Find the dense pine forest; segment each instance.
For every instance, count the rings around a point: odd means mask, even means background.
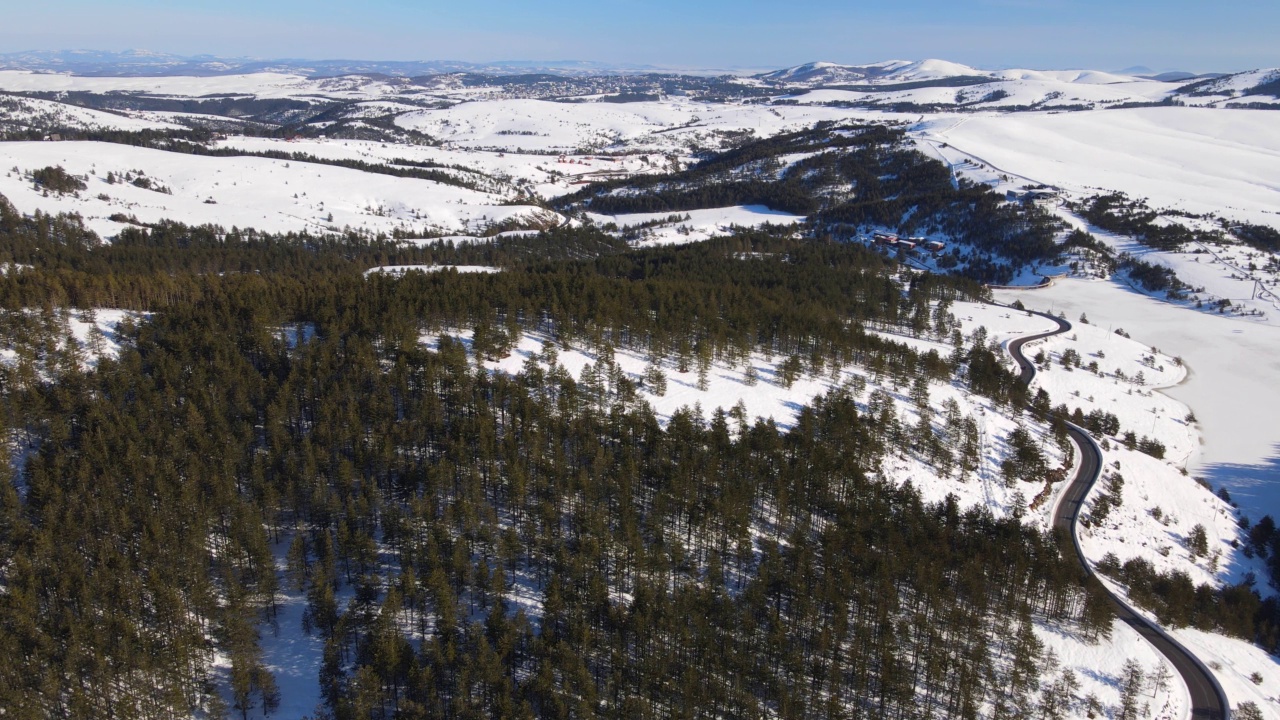
[[[0,351],[0,418],[13,463],[0,463],[0,703],[13,718],[227,716],[275,712],[281,694],[261,652],[286,592],[306,595],[305,630],[323,642],[318,718],[591,717],[1063,717],[1079,685],[1069,672],[1057,673],[1031,626],[1040,621],[1095,640],[1109,632],[1111,614],[1098,586],[1085,580],[1060,539],[983,510],[925,501],[913,485],[885,482],[882,465],[907,454],[957,482],[973,482],[976,431],[970,419],[921,411],[916,425],[900,421],[895,401],[927,408],[928,382],[954,383],[1065,441],[1066,409],[1029,395],[982,333],[964,338],[947,306],[985,293],[973,280],[916,273],[863,246],[841,242],[840,225],[889,222],[884,203],[821,203],[803,240],[789,229],[748,231],[694,245],[637,250],[588,224],[470,245],[409,245],[370,236],[278,235],[167,223],[133,227],[104,245],[72,216],[22,215],[0,200]],[[846,383],[813,400],[787,428],[739,411],[685,409],[661,419],[639,391],[665,383],[661,367],[701,378],[712,361],[732,363],[755,351],[786,359],[784,376],[819,375],[852,365],[894,394]],[[1217,591],[1134,564],[1103,565],[1167,622],[1223,630],[1274,645],[1277,610],[1245,585]],[[830,142],[881,162],[915,162],[877,137],[827,134],[741,148],[726,167]],[[121,351],[91,359],[68,334],[69,317],[91,318],[99,307],[132,311],[110,339]],[[1037,490],[1048,470],[1034,436],[1019,428],[1010,437],[1005,481]],[[507,356],[526,332],[546,339],[515,374],[488,371],[478,361]],[[365,273],[372,267],[398,264],[495,266],[501,273]],[[636,204],[667,196],[588,188],[575,202]],[[981,192],[936,177],[939,196],[985,213]],[[635,378],[611,360],[619,350],[645,355],[654,371]],[[1050,231],[1003,209],[989,219],[1011,233]],[[797,202],[811,202],[823,155],[795,179]],[[946,342],[951,353],[920,352],[878,331]],[[576,349],[597,362],[575,378],[556,358]],[[664,211],[698,206],[687,188],[662,201]],[[770,194],[778,183],[739,187]]]
[[[1036,618],[1097,635],[1109,628],[1108,611],[1055,540],[1012,519],[923,501],[915,489],[878,480],[879,465],[893,453],[916,452],[964,478],[963,423],[901,424],[887,395],[866,405],[847,387],[818,398],[787,429],[734,412],[678,411],[664,425],[608,357],[613,347],[635,349],[678,366],[760,349],[794,357],[804,373],[850,362],[903,389],[917,378],[954,379],[1014,412],[1027,395],[981,339],[944,357],[888,341],[868,328],[950,337],[945,303],[981,292],[967,281],[913,274],[861,247],[754,233],[683,248],[636,251],[587,227],[463,248],[407,248],[363,237],[283,237],[171,225],[128,231],[106,246],[67,217],[24,217],[0,203],[3,327],[19,361],[3,370],[3,417],[17,462],[0,495],[0,702],[9,717],[151,717],[273,709],[280,697],[259,645],[286,588],[306,592],[306,628],[324,641],[321,715],[336,717],[814,717],[1012,716],[1061,703],[1072,679],[1039,686],[1042,649],[1029,628]],[[50,335],[59,315],[97,307],[138,310],[118,331],[119,355],[85,367],[72,344]],[[458,342],[423,343],[423,334],[470,328],[473,355],[506,355],[517,332],[541,332],[549,340],[516,376],[484,371]],[[503,273],[363,275],[367,267],[388,263],[493,263]],[[572,377],[555,359],[568,348],[589,348],[600,359],[592,379]],[[214,657],[228,658],[230,692],[215,693]]]

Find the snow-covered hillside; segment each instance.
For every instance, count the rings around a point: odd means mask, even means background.
[[[339,232],[346,228],[384,234],[399,230],[415,233],[480,231],[493,222],[526,219],[542,223],[557,222],[554,213],[536,207],[502,204],[506,198],[426,180],[379,175],[341,167],[252,157],[217,157],[195,156],[109,143],[6,143],[0,147],[4,176],[0,178],[0,192],[24,212],[80,213],[87,225],[105,238],[116,234],[134,218],[146,224],[167,219],[193,224],[213,224],[272,232]],[[69,173],[87,178],[89,189],[73,194],[47,193],[33,185],[23,174],[48,166],[61,166]],[[152,184],[149,190],[132,183],[142,176]],[[108,172],[120,179],[109,184]]]
[[[192,77],[177,76],[161,77],[91,77],[62,73],[41,73],[3,69],[0,73],[0,91],[19,92],[60,92],[135,93],[166,97],[251,96],[257,98],[292,98],[373,99],[408,91],[406,80],[381,80],[358,76],[312,79],[300,75],[265,72],[236,75]]]
[[[1280,125],[1268,113],[1248,110],[1213,110],[1182,108],[1147,108],[1139,109],[1057,114],[987,114],[960,118],[943,116],[926,119],[912,129],[928,145],[946,145],[1012,178],[1052,185],[1084,196],[1111,189],[1146,198],[1156,207],[1175,207],[1193,213],[1214,213],[1226,217],[1273,225],[1280,224]],[[943,156],[954,161],[960,158],[943,152]]]
[[[732,233],[735,227],[742,228],[756,227],[767,224],[778,225],[794,225],[804,221],[804,217],[770,209],[763,206],[739,206],[733,207],[689,211],[684,213],[642,213],[622,215],[603,215],[588,213],[588,217],[602,226],[616,225],[618,233],[640,245],[685,244]]]
[[[513,152],[584,153],[626,150],[632,152],[685,154],[698,150],[719,148],[735,136],[765,137],[851,116],[849,112],[834,108],[824,108],[703,103],[677,97],[662,101],[618,104],[589,102],[569,103],[519,99],[466,102],[444,109],[419,110],[397,117],[398,126],[424,132],[451,145],[474,148],[498,148]]]
[[[935,80],[959,77],[995,77],[992,73],[944,60],[929,59],[921,61],[893,60],[854,66],[825,62],[814,62],[759,75],[758,78],[774,82],[807,86],[815,86],[841,84],[891,84]]]
[[[44,99],[15,96],[0,97],[0,130],[24,128],[68,128],[84,130],[116,130],[179,129],[183,126],[160,120],[142,118],[122,113],[105,112]]]
[[[1180,89],[1178,96],[1188,104],[1202,105],[1207,104],[1226,106],[1249,104],[1278,105],[1280,101],[1280,69],[1273,68],[1248,71],[1192,83]]]

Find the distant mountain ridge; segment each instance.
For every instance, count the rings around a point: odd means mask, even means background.
[[[568,76],[584,76],[665,71],[654,66],[617,64],[572,60],[540,61],[499,61],[484,63],[444,60],[408,61],[379,61],[336,59],[322,60],[294,59],[226,58],[209,55],[185,56],[139,50],[119,52],[75,50],[71,51],[35,51],[0,54],[0,70],[54,71],[86,76],[208,76],[277,72],[314,77],[357,74],[408,77],[449,73],[505,74],[544,73]]]
[[[681,69],[572,60],[471,62],[440,60],[419,61],[313,60],[185,56],[139,50],[122,52],[68,51],[0,54],[1,92],[47,92],[54,88],[104,92],[109,88],[137,93],[164,86],[163,82],[143,82],[142,78],[243,78],[220,86],[258,87],[252,77],[274,72],[278,86],[271,92],[348,100],[403,95],[408,85],[440,92],[460,87],[485,88],[514,97],[583,101],[586,97],[627,103],[670,96],[691,96],[723,101],[770,97],[772,102],[886,109],[898,112],[1061,111],[1177,105],[1280,109],[1280,69],[1263,69],[1231,74],[1150,73],[1148,68],[1135,67],[1126,72],[1087,70],[982,69],[941,59],[908,60],[896,59],[853,66],[821,61],[751,74],[733,69]]]
[[[1147,68],[1138,66],[1114,73],[1087,71],[985,70],[945,60],[892,60],[856,65],[819,61],[776,70],[763,71],[734,68],[678,68],[648,64],[616,63],[576,60],[513,60],[478,62],[441,59],[409,61],[232,57],[209,55],[181,55],[143,50],[109,51],[87,50],[0,52],[0,70],[24,70],[42,72],[62,72],[85,76],[209,76],[274,72],[314,77],[361,74],[408,78],[434,74],[467,73],[487,75],[546,74],[575,77],[654,73],[696,75],[745,75],[766,83],[815,87],[841,85],[914,83],[964,78],[1010,79],[1044,72],[1061,81],[1064,73],[1095,74],[1115,80],[1136,78],[1166,82],[1193,82],[1228,77],[1229,73],[1194,73],[1178,71],[1154,74]]]
[[[862,65],[844,65],[828,62],[814,62],[757,75],[759,79],[770,82],[811,86],[820,86],[850,84],[892,84],[945,79],[959,77],[996,77],[993,73],[942,60],[930,59],[921,61],[892,60]]]
[[[1161,105],[1186,105],[1280,109],[1280,69],[1263,69],[1230,74],[1170,72],[1152,75],[1150,69],[1138,66],[1127,71],[1002,69],[985,70],[943,60],[930,59],[918,61],[893,60],[860,65],[814,62],[752,76],[751,82],[793,91],[800,102],[826,102],[881,107],[913,112],[945,109],[1070,110]]]

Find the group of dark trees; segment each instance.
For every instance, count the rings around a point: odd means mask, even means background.
[[[1205,584],[1196,585],[1189,575],[1181,571],[1159,571],[1145,558],[1132,558],[1121,564],[1112,554],[1097,565],[1098,570],[1119,580],[1127,586],[1129,598],[1138,605],[1153,610],[1162,625],[1169,627],[1195,627],[1209,631],[1218,631],[1256,642],[1273,654],[1280,649],[1280,603],[1273,596],[1263,600],[1250,581],[1218,588]]]
[[[1266,252],[1280,253],[1280,231],[1275,228],[1263,225],[1245,223],[1231,227],[1232,233],[1243,242]]]
[[[1280,252],[1280,231],[1267,226],[1245,223],[1230,225],[1230,235],[1220,230],[1193,230],[1177,222],[1159,222],[1166,215],[1152,209],[1144,203],[1117,192],[1091,197],[1078,208],[1084,218],[1101,229],[1130,237],[1157,251],[1176,252],[1184,250],[1187,244],[1194,242],[1221,244],[1238,241],[1265,252]],[[1126,271],[1130,278],[1148,291],[1166,291],[1174,298],[1189,289],[1170,268],[1147,262],[1124,252],[1115,259],[1111,250],[1087,233],[1077,230],[1066,239],[1064,246],[1088,248],[1107,258],[1110,264]]]
[[[870,717],[1018,715],[1071,702],[1068,678],[1039,687],[1043,651],[1031,630],[1032,619],[1074,624],[1093,637],[1109,629],[1107,603],[1051,537],[981,510],[924,502],[914,488],[880,481],[879,466],[891,453],[936,453],[939,433],[964,419],[903,429],[885,392],[865,403],[840,388],[802,408],[790,430],[739,413],[678,411],[664,425],[626,383],[573,377],[554,361],[557,348],[634,348],[675,366],[762,348],[811,373],[833,363],[856,363],[918,404],[928,397],[924,378],[953,378],[1010,409],[1024,406],[1027,392],[981,337],[944,357],[888,341],[868,327],[935,336],[954,335],[936,306],[980,291],[967,281],[918,275],[900,282],[890,261],[861,247],[752,233],[689,247],[634,251],[589,228],[460,248],[404,248],[372,238],[285,237],[163,224],[100,244],[71,217],[23,217],[0,202],[0,261],[32,266],[0,276],[6,342],[39,342],[62,308],[123,307],[152,313],[117,330],[122,352],[86,372],[71,358],[32,372],[3,371],[0,419],[22,463],[0,465],[0,705],[9,717],[150,717],[274,708],[280,696],[263,660],[259,633],[289,591],[306,597],[305,627],[323,641],[321,713],[334,717]],[[459,342],[424,346],[422,333],[484,326],[486,338],[536,330],[550,343],[515,376],[479,370]],[[502,274],[362,274],[376,263],[498,263]],[[231,663],[223,706],[209,664],[218,651]],[[276,555],[288,556],[288,573],[276,573]]]
[[[88,187],[84,180],[68,173],[60,166],[51,166],[36,170],[31,173],[31,178],[34,184],[47,191],[51,191],[63,194],[84,190]]]
[[[983,282],[1007,281],[1015,266],[1055,256],[1057,223],[1039,208],[1011,204],[987,187],[954,181],[947,167],[911,148],[903,130],[880,125],[838,126],[823,122],[812,129],[756,140],[706,158],[681,173],[636,177],[593,184],[556,201],[556,207],[565,211],[585,207],[599,213],[678,212],[702,208],[755,204],[808,216],[813,233],[840,235],[860,228],[889,227],[910,235],[936,229],[1003,262],[977,258],[959,271]],[[781,158],[804,153],[811,155],[783,167]]]
[[[1177,275],[1173,269],[1162,265],[1158,265],[1129,256],[1122,259],[1120,266],[1133,281],[1149,292],[1165,292],[1171,297],[1181,295],[1188,287]]]
[[[1163,625],[1171,627],[1193,626],[1205,630],[1222,632],[1255,642],[1271,653],[1280,652],[1280,601],[1273,595],[1263,599],[1255,587],[1256,581],[1251,572],[1239,583],[1218,588],[1207,584],[1198,585],[1183,571],[1160,571],[1144,558],[1133,558],[1121,563],[1114,554],[1108,554],[1097,566],[1098,571],[1124,582],[1132,601],[1153,611]],[[1280,587],[1280,535],[1272,518],[1268,515],[1254,525],[1242,517],[1239,524],[1247,537],[1241,551],[1248,557],[1261,557],[1265,561],[1271,587]],[[1109,473],[1105,492],[1095,500],[1089,523],[1104,523],[1112,508],[1120,504],[1123,479],[1118,473]],[[1186,549],[1197,557],[1203,557],[1209,550],[1204,527],[1196,525],[1186,539]]]
[[[1179,251],[1186,244],[1198,238],[1195,232],[1178,223],[1158,223],[1159,213],[1139,201],[1135,201],[1122,193],[1110,193],[1091,198],[1083,203],[1081,210],[1083,217],[1092,224],[1104,230],[1131,237],[1143,244],[1160,251]]]

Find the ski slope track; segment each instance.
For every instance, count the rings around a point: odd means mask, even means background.
[[[1191,718],[1209,720],[1230,720],[1229,704],[1224,692],[1216,679],[1203,663],[1162,629],[1142,616],[1103,584],[1116,616],[1135,630],[1172,663],[1187,687],[1191,700]],[[1053,519],[1053,526],[1070,534],[1078,561],[1090,577],[1096,577],[1080,546],[1076,531],[1078,518],[1083,502],[1101,474],[1102,464],[1101,450],[1087,432],[1068,423],[1068,433],[1081,452],[1081,460],[1075,477],[1066,488],[1055,509]],[[1035,367],[1021,352],[1026,343],[1065,333],[1073,327],[1069,322],[1045,313],[1035,313],[1058,323],[1058,329],[1051,332],[1020,338],[1009,343],[1008,350],[1020,367],[1019,381],[1028,385],[1035,375]]]

